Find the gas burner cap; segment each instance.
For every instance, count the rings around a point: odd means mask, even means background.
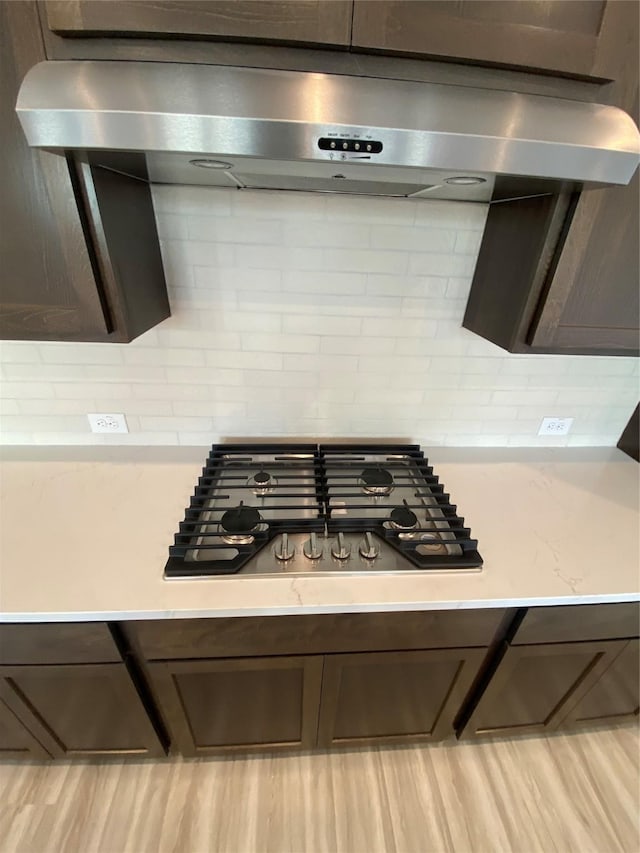
[[[223,515],[220,524],[224,531],[234,534],[237,533],[246,534],[253,530],[261,521],[261,516],[257,509],[244,505],[242,501],[237,507],[227,510]]]
[[[418,519],[414,512],[405,505],[396,507],[395,506],[390,515],[390,520],[393,527],[404,530],[410,530],[416,527]]]
[[[360,478],[362,484],[363,490],[367,493],[375,495],[389,495],[393,489],[394,481],[392,474],[380,466],[375,467],[366,467],[363,471]]]
[[[262,469],[248,479],[247,484],[257,496],[264,496],[273,490],[277,483],[276,478],[268,472]]]

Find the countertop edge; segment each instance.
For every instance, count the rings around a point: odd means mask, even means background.
[[[287,606],[180,610],[56,612],[47,613],[9,612],[0,613],[0,624],[64,622],[105,622],[174,619],[186,619],[265,616],[316,615],[343,613],[362,613],[452,610],[467,610],[601,604],[628,603],[640,602],[640,593],[621,593],[606,595],[574,595],[558,597],[550,597],[451,601],[405,602],[389,602],[341,605],[305,605]]]

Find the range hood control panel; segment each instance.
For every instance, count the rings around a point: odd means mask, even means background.
[[[325,137],[318,140],[318,146],[321,150],[332,151],[341,151],[359,153],[380,153],[383,149],[383,144],[379,141],[363,139],[329,138]]]

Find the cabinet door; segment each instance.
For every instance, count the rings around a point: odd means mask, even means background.
[[[45,57],[36,2],[17,2],[0,2],[0,148],[4,154],[0,163],[0,262],[3,266],[0,293],[0,339],[128,342],[167,317],[170,312],[149,185],[141,166],[143,155],[112,155],[114,169],[92,168],[89,164],[29,148],[14,110],[20,83],[28,70]]]
[[[50,759],[51,757],[42,746],[24,726],[11,710],[0,700],[0,760],[20,758],[27,759]]]
[[[0,294],[0,337],[7,339],[98,339],[109,331],[108,322],[94,278],[92,266],[75,200],[70,172],[65,158],[45,152],[33,152],[29,149],[15,112],[15,104],[20,82],[31,66],[45,59],[36,5],[33,1],[16,3],[0,3],[0,148],[3,153],[0,163],[0,181],[2,188],[0,199],[0,255],[2,266],[2,284]]]
[[[153,756],[165,754],[124,664],[120,663],[94,665],[0,666],[0,697],[54,757],[73,757],[123,755]]]
[[[453,734],[453,721],[486,653],[486,649],[449,649],[439,650],[349,654],[334,655],[325,657],[318,745],[326,747],[343,743],[387,741],[403,741],[416,738],[438,740]]]
[[[594,75],[598,40],[607,23],[606,16],[616,12],[609,6],[628,5],[592,0],[459,0],[355,0],[354,9],[352,44],[363,49],[441,57],[469,62],[532,68],[559,74],[589,76]],[[606,69],[599,69],[599,74],[606,73]]]
[[[350,38],[352,2],[347,0],[217,0],[113,0],[107,3],[97,3],[92,0],[47,0],[46,5],[46,18],[50,30],[62,36],[104,36],[129,34],[140,36],[193,36],[280,42],[318,43],[347,46]]]
[[[572,703],[596,682],[625,645],[625,641],[604,641],[508,647],[497,669],[464,727],[463,736],[494,734],[500,735],[541,731],[557,728]]]
[[[147,665],[156,689],[156,696],[170,732],[172,741],[183,755],[191,756],[235,749],[254,749],[297,746],[308,748],[315,746],[323,659],[318,656],[306,657],[244,658],[220,660],[159,662]]]
[[[640,640],[631,640],[622,650],[609,667],[587,692],[583,692],[569,708],[568,713],[562,720],[562,726],[585,724],[589,725],[620,722],[637,717],[640,703]]]
[[[640,178],[637,172],[629,186],[583,192],[578,202],[568,231],[553,265],[552,276],[546,285],[548,293],[529,338],[531,346],[559,351],[584,350],[605,354],[635,355],[639,353],[639,280]],[[640,29],[640,7],[639,3],[609,2],[619,18],[615,28],[608,28],[599,42],[598,66],[601,70],[608,69],[615,82],[601,90],[598,99],[627,110],[638,124]]]

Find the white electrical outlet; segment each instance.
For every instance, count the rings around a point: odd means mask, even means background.
[[[538,435],[543,436],[564,436],[569,434],[574,418],[544,417],[538,431]]]
[[[124,414],[98,413],[89,413],[87,416],[92,432],[97,433],[108,433],[115,434],[128,433],[128,428]]]

